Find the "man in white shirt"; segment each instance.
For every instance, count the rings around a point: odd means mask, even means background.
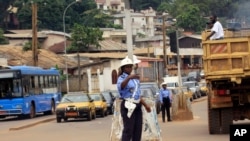
[[[217,22],[217,17],[218,16],[214,15],[210,17],[210,21],[212,22],[213,26],[211,29],[211,33],[207,36],[206,40],[210,39],[211,40],[216,40],[223,39],[224,37],[224,33],[223,28],[220,22],[218,20]]]

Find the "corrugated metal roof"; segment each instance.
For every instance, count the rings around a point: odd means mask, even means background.
[[[200,41],[202,37],[200,36],[202,35],[193,34],[191,35],[187,35],[179,37],[179,39],[182,39],[187,37],[192,38],[199,39]]]
[[[127,53],[119,52],[111,52],[109,53],[80,53],[81,58],[82,57],[95,58],[115,58],[119,59],[122,58],[126,58],[124,57],[128,54]],[[67,54],[67,56],[72,57],[72,56],[76,56],[78,54]]]
[[[127,49],[127,48],[126,44],[125,44],[118,42],[108,39],[101,41],[99,41],[100,46],[101,46],[100,48],[96,48],[95,46],[90,47],[89,51],[126,51]]]
[[[79,55],[82,57],[86,57],[94,59],[94,58],[97,59],[95,58],[100,58],[105,59],[103,58],[116,59],[122,59],[126,57],[127,56],[127,52],[125,53],[113,52],[115,53],[80,53]],[[139,60],[162,60],[158,58],[148,57],[140,56],[136,55]],[[68,57],[73,57],[77,56],[77,54],[67,54]]]
[[[1,45],[0,48],[0,57],[5,58],[7,58],[8,62],[8,65],[12,66],[19,65],[33,65],[32,52],[33,51],[22,51],[22,46],[10,46],[4,45],[6,46]],[[56,65],[60,68],[65,68],[65,58],[62,56],[60,56],[50,51],[43,49],[39,49],[38,52],[38,66],[42,67],[43,68],[48,68],[55,67]],[[67,60],[68,68],[71,68],[76,66],[77,64],[76,62],[69,60]]]
[[[21,33],[23,34],[19,33],[21,34],[4,34],[4,37],[9,38],[32,38],[32,33]],[[39,38],[47,38],[47,35],[46,34],[38,33],[37,36]]]
[[[163,36],[161,35],[157,35],[155,36],[148,37],[142,38],[138,38],[134,41],[138,42],[151,41],[156,41],[163,40]],[[166,35],[166,40],[169,41],[169,37],[167,36]]]
[[[7,32],[18,34],[28,34],[28,33],[32,34],[32,29],[25,29],[21,30],[7,30]]]

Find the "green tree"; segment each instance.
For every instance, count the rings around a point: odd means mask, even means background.
[[[71,38],[72,42],[71,47],[67,50],[70,52],[88,52],[90,46],[100,47],[99,41],[103,40],[102,36],[103,34],[103,32],[98,28],[93,28],[84,26],[79,24],[75,24],[72,31],[72,35]]]
[[[205,24],[205,20],[200,14],[200,10],[198,6],[196,5],[192,5],[186,4],[188,5],[182,5],[184,6],[182,12],[176,17],[177,21],[177,26],[180,27],[184,28],[185,30],[198,32],[201,31]]]
[[[63,14],[66,7],[75,0],[38,0],[34,1],[33,2],[37,3],[38,11],[37,9],[38,21],[38,28],[41,29],[47,29],[59,31],[63,31]],[[96,4],[95,1],[91,0],[82,0],[82,2],[80,3],[76,3],[68,8],[65,15],[65,24],[66,32],[70,31],[72,26],[76,23],[80,23],[82,21],[81,19],[81,15],[84,11],[96,8]],[[19,7],[19,10],[17,14],[20,24],[20,28],[24,29],[28,29],[32,28],[32,23],[31,21],[32,17],[31,0],[19,0],[14,2],[15,6]]]
[[[25,51],[32,50],[32,41],[27,41],[29,42],[26,42],[23,46],[22,50]],[[42,48],[41,47],[41,45],[38,41],[38,49]]]
[[[0,27],[0,44],[8,44],[9,43],[7,39],[3,36],[3,32],[4,33],[2,29]]]
[[[4,30],[5,29],[9,26],[6,25],[8,24],[6,20],[6,18],[9,13],[7,10],[9,6],[13,3],[14,0],[0,0],[0,28],[1,26]]]
[[[82,19],[81,17],[83,25],[90,27],[109,28],[120,28],[120,29],[122,28],[113,24],[113,17],[103,12],[105,11],[98,9],[92,9],[90,10],[84,11],[83,15],[82,13]]]

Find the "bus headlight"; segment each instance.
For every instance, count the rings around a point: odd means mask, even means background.
[[[20,109],[22,109],[22,105],[20,104],[21,105],[16,105],[15,108]]]

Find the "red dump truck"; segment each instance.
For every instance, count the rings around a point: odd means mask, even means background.
[[[208,98],[208,116],[209,134],[226,134],[230,132],[230,125],[235,121],[247,119],[250,119],[250,34],[249,30],[230,31],[224,30],[225,38],[221,40],[209,40],[205,41],[206,36],[209,34],[209,31],[204,31],[202,34],[203,60],[203,65],[204,69],[205,77],[209,91]]]

